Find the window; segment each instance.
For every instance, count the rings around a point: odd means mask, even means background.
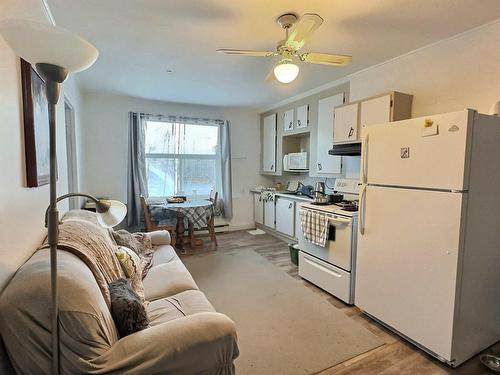
[[[145,153],[149,196],[162,196],[182,195],[204,197],[208,197],[211,190],[220,190],[221,182],[221,157],[219,137],[219,125],[205,125],[158,121],[146,121],[146,132]]]

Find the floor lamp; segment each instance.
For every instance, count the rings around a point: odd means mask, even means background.
[[[57,208],[57,194],[56,190],[57,172],[56,145],[56,105],[59,99],[62,82],[66,79],[69,73],[82,71],[88,68],[96,61],[98,54],[97,49],[84,39],[64,29],[50,25],[26,20],[11,19],[0,22],[0,33],[16,54],[33,65],[45,82],[45,86],[48,103],[49,117],[50,171],[50,204],[46,218],[48,222],[48,240],[50,247],[51,282],[52,342],[52,374],[59,374],[58,292],[57,287],[57,251],[59,216]]]

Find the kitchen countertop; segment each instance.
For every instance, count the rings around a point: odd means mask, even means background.
[[[276,194],[275,195],[288,198],[294,200],[309,202],[310,202],[314,200],[310,198],[305,196],[285,193],[282,191],[272,191]],[[261,189],[253,188],[249,190],[251,191],[249,192],[256,193],[260,193],[264,190]]]

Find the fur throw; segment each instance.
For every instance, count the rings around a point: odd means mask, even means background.
[[[128,280],[122,278],[109,283],[109,288],[111,299],[111,313],[116,326],[121,337],[134,333],[149,327],[148,317],[144,306],[139,297],[132,288]]]

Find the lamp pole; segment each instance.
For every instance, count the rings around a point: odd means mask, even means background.
[[[57,165],[56,142],[56,106],[60,96],[61,84],[67,78],[68,74],[67,70],[56,65],[41,63],[35,65],[37,71],[45,81],[45,87],[48,103],[49,125],[50,161],[50,202],[48,214],[48,241],[50,248],[51,288],[51,303],[52,351],[52,374],[59,375],[59,319],[57,277],[57,252],[58,236],[59,214],[57,208]]]

